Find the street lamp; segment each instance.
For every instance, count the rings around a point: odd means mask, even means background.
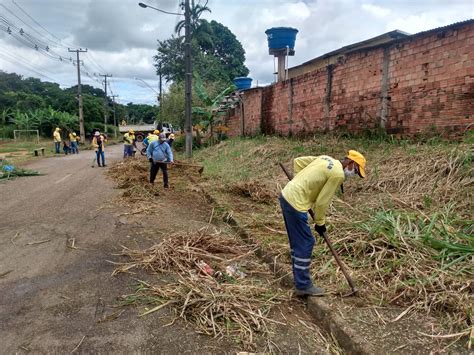
[[[189,0],[184,0],[185,12],[184,16],[185,18],[185,144],[186,156],[191,159],[192,155],[192,120],[191,115],[192,97],[191,93],[192,83],[192,74],[191,51],[191,43],[190,20],[190,11]],[[165,11],[141,2],[137,4],[143,8],[150,8],[163,13],[182,16],[183,14]]]

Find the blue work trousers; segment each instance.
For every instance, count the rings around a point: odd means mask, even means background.
[[[102,160],[102,166],[105,166],[105,158],[104,151],[102,150],[97,150],[96,153],[97,162],[98,166],[101,166],[100,161],[100,157]]]
[[[307,212],[301,212],[296,210],[280,195],[279,199],[289,240],[291,252],[293,274],[296,288],[302,290],[310,288],[312,285],[310,274],[310,265],[313,248],[315,243],[315,239],[312,233],[311,228],[308,223],[308,219]]]
[[[129,157],[133,157],[133,149],[134,151],[133,145],[124,144],[124,158]]]
[[[72,141],[71,142],[71,153],[74,154],[78,154],[77,143],[78,142]]]
[[[55,152],[56,154],[60,154],[60,144],[62,143],[58,142],[55,142]]]

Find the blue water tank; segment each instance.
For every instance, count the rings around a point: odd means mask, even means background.
[[[289,27],[275,27],[266,30],[265,32],[267,36],[269,50],[270,54],[280,53],[278,52],[286,51],[288,46],[290,56],[291,55],[294,55],[294,50],[296,38],[296,34],[299,33],[297,29]]]
[[[233,81],[238,90],[242,90],[249,89],[251,88],[252,78],[246,77],[238,77],[233,80]]]

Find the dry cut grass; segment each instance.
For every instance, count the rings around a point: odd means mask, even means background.
[[[229,196],[226,200],[233,209],[254,222],[255,235],[274,240],[271,244],[275,252],[285,256],[289,264],[287,241],[279,235],[284,228],[277,202],[277,195],[287,180],[278,166],[279,161],[290,167],[292,159],[299,156],[327,154],[341,159],[348,149],[357,149],[366,155],[368,162],[368,179],[352,179],[345,183],[345,195],[336,197],[328,212],[329,235],[362,291],[364,302],[370,305],[397,305],[413,311],[418,310],[447,320],[446,324],[458,330],[464,330],[472,324],[472,296],[474,288],[474,245],[473,220],[474,182],[473,151],[471,145],[460,143],[424,144],[406,143],[400,144],[322,137],[304,140],[259,137],[255,139],[238,139],[226,142],[219,147],[205,150],[199,153],[210,179],[206,183],[209,191],[224,191]],[[313,277],[327,289],[334,291],[346,286],[342,275],[336,272],[330,251],[325,246],[317,246],[313,258]],[[237,191],[240,196],[248,196],[248,202],[242,203],[231,197]],[[261,190],[265,199],[255,198]],[[274,204],[264,208],[258,202]]]
[[[207,227],[193,233],[177,233],[166,238],[161,242],[146,250],[134,250],[124,247],[121,254],[129,260],[117,266],[114,273],[131,272],[137,269],[144,269],[153,273],[164,273],[174,275],[175,282],[154,285],[141,281],[136,293],[123,297],[125,301],[145,299],[155,307],[141,315],[145,315],[170,305],[175,313],[175,319],[181,318],[195,326],[199,332],[216,337],[223,336],[231,336],[239,340],[248,348],[253,348],[257,334],[265,334],[269,332],[268,323],[281,323],[271,318],[269,314],[272,307],[286,298],[283,293],[262,279],[253,276],[268,273],[262,265],[253,261],[254,255],[252,248],[226,235],[216,232],[211,233]],[[226,267],[236,265],[248,275],[244,277],[234,277],[226,274]]]

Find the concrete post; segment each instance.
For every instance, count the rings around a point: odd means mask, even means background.
[[[333,69],[334,65],[330,64],[327,67],[327,73],[326,94],[324,100],[324,121],[323,123],[324,127],[324,131],[327,132],[330,130],[330,115],[331,93],[332,89]]]
[[[278,69],[277,74],[278,82],[283,81],[286,79],[285,65],[286,55],[278,55]]]
[[[381,90],[381,97],[380,120],[380,128],[385,130],[388,120],[389,102],[388,90],[389,86],[389,74],[390,52],[390,47],[386,46],[383,53],[382,75]]]

